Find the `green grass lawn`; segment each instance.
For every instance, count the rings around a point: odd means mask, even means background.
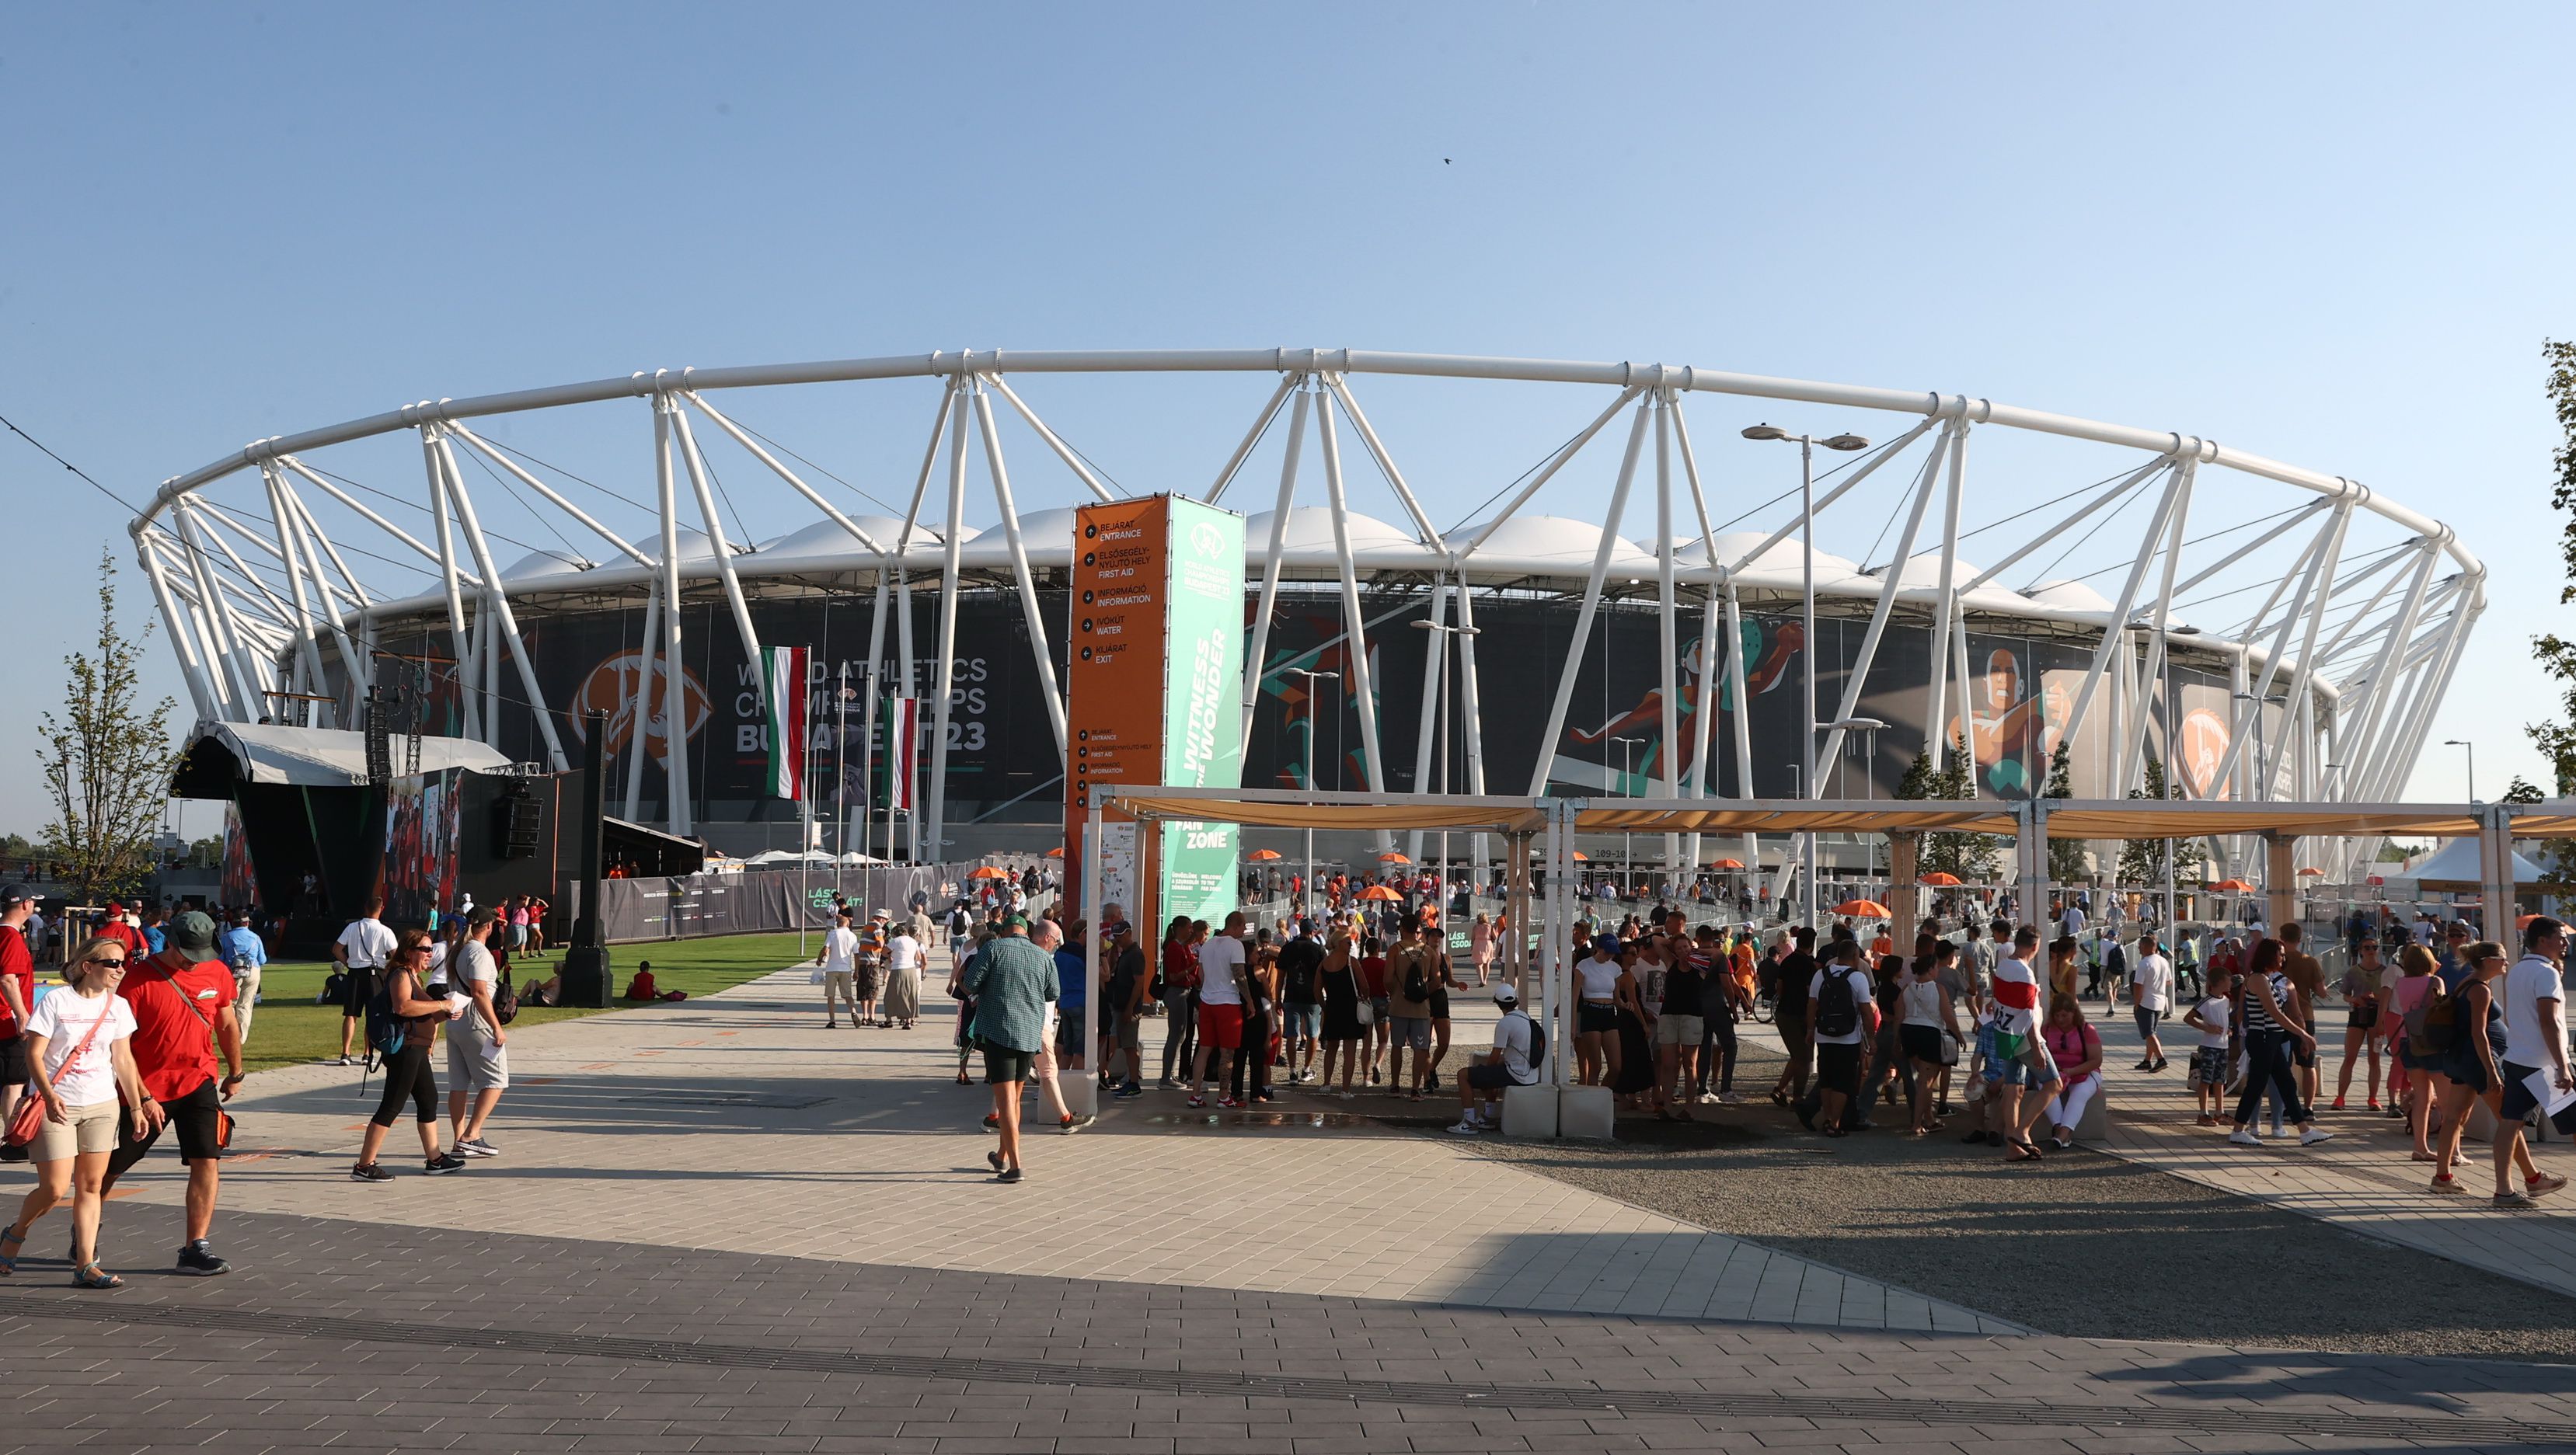
[[[701,996],[766,975],[798,960],[798,936],[788,933],[613,946],[610,953],[616,990],[622,990],[640,962],[650,961],[658,988]],[[251,1039],[245,1051],[246,1071],[313,1062],[339,1053],[342,1018],[340,1008],[313,1003],[330,968],[327,962],[278,962],[266,967]],[[528,1007],[513,1022],[514,1029],[603,1012],[574,1008]],[[512,970],[518,982],[554,976],[562,955],[555,951],[542,959],[517,961]],[[653,1007],[620,1005],[611,1009],[650,1014]],[[818,937],[809,940],[808,957],[819,944]]]

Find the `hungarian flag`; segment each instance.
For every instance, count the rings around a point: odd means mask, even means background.
[[[911,812],[915,809],[914,786],[917,776],[918,698],[897,696],[886,699],[885,726],[885,749],[879,760],[885,765],[884,806],[891,811]]]
[[[769,757],[765,784],[770,797],[802,801],[805,788],[804,758],[807,740],[807,666],[810,649],[805,647],[762,647],[762,685]]]

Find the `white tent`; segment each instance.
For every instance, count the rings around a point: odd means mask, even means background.
[[[2405,877],[2414,879],[2421,885],[2456,885],[2471,889],[2478,887],[2481,869],[2478,844],[2475,838],[2455,837],[2444,840],[2440,846],[2405,871]],[[2547,878],[2542,869],[2518,852],[2511,855],[2515,885],[2537,884]]]

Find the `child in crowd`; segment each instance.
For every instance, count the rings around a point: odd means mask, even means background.
[[[2199,1127],[2218,1126],[2229,1069],[2229,1029],[2233,975],[2212,969],[2202,997],[2184,1017],[2185,1023],[2200,1033],[2190,1067]]]

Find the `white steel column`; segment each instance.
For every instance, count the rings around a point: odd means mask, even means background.
[[[628,704],[629,728],[623,808],[623,816],[628,822],[640,823],[642,768],[648,753],[648,734],[653,715],[653,690],[658,633],[660,628],[662,582],[657,578],[650,583],[643,617],[637,676]]]
[[[1738,777],[1737,799],[1753,798],[1748,699],[1744,671],[1744,645],[1738,591],[1731,575],[1725,587],[1724,608],[1727,639],[1727,699],[1732,705],[1731,736]],[[1758,835],[1748,831],[1742,837],[1747,883],[1760,874]]]
[[[905,570],[898,569],[895,575],[895,597],[898,607],[897,624],[902,696],[916,701],[915,740],[906,748],[917,749],[920,726],[915,655],[914,602]],[[911,862],[922,862],[921,807],[917,768],[906,786],[906,795],[912,806],[906,810],[905,831]],[[890,815],[888,829],[889,847],[893,842],[893,823]]]
[[[1065,703],[1057,682],[1048,638],[989,401],[982,387],[969,385],[981,440],[996,498],[1039,677],[1041,693],[1055,741],[1059,760],[1065,755],[1068,740]]]
[[[2339,507],[2284,578],[2283,587],[2294,577],[2300,583],[2267,648],[2262,676],[2251,690],[2251,700],[2239,704],[2229,745],[2219,773],[2223,777],[2246,757],[2245,749],[2279,672],[2290,634],[2320,586],[2319,567],[2324,564],[2330,543],[2340,537],[2347,517]],[[2274,789],[2259,760],[2250,762],[2250,786],[2256,798],[2272,798]],[[2245,634],[2250,652],[2251,638],[2270,606],[2267,602],[2266,612],[2259,612]],[[2114,620],[2125,620],[2128,613],[2125,601]]]
[[[1675,575],[1671,453],[1672,402],[1668,393],[1654,394],[1657,503],[1657,603],[1660,704],[1659,746],[1662,762],[1662,793],[1666,799],[1680,799],[1680,690],[1676,617],[1678,609]],[[1680,835],[1668,832],[1662,836],[1664,867],[1668,879],[1679,880]]]
[[[886,549],[845,513],[780,462],[748,433],[694,393],[684,392],[682,397],[770,470],[838,525],[867,551],[882,556]]]
[[[960,581],[960,558],[966,455],[966,407],[961,399],[951,413],[948,498],[937,633],[936,704],[927,815],[923,818],[929,847],[943,856],[947,847],[946,799],[949,736],[954,700],[955,637]]]
[[[257,722],[262,712],[255,679],[242,659],[243,653],[233,633],[230,607],[219,592],[212,575],[212,567],[200,541],[201,529],[191,500],[183,500],[173,512],[197,582],[200,607],[212,640],[212,649],[224,666],[224,677],[232,684],[232,720],[246,723]]]
[[[1487,522],[1458,554],[1462,558],[1473,555],[1496,529],[1530,499],[1624,408],[1644,392],[1643,386],[1629,386],[1602,412],[1548,459],[1530,480]]]
[[[435,528],[436,550],[453,646],[455,675],[462,717],[462,736],[478,740],[482,738],[480,707],[472,675],[473,645],[464,611],[452,525],[447,505],[446,475],[439,460],[432,427],[424,424],[419,430]]]
[[[1262,582],[1256,602],[1242,694],[1242,723],[1241,742],[1246,758],[1265,665],[1267,644],[1281,572],[1285,538],[1293,503],[1302,446],[1312,395],[1310,387],[1296,390],[1291,429],[1285,440],[1281,476],[1268,543],[1264,554]],[[1305,376],[1295,376],[1290,384],[1305,382]]]
[[[305,585],[300,555],[294,548],[291,527],[292,517],[284,499],[278,475],[273,466],[263,463],[261,473],[278,539],[280,558],[293,604],[296,622],[294,638],[297,660],[316,692],[323,679],[315,619]],[[331,727],[333,722],[315,722],[315,727]]]
[[[660,670],[664,688],[666,799],[667,832],[679,837],[693,837],[693,809],[688,759],[685,657],[683,651],[683,605],[678,550],[676,490],[670,433],[670,415],[657,398],[654,409],[656,486],[659,518],[663,618]]]
[[[1101,482],[1078,454],[1020,399],[999,373],[988,373],[981,376],[985,383],[1004,398],[1033,430],[1101,502],[1109,502],[1119,497]]]
[[[1445,783],[1436,789],[1431,786],[1434,740],[1438,733],[1438,713],[1446,658],[1447,590],[1445,581],[1435,578],[1429,597],[1429,630],[1425,631],[1426,645],[1423,684],[1418,700],[1419,715],[1412,783],[1414,792],[1447,791]],[[1408,830],[1406,853],[1418,863],[1422,855],[1423,830]]]
[[[868,694],[863,714],[862,787],[863,814],[862,853],[873,853],[874,759],[883,690],[882,664],[889,607],[889,573],[882,559],[876,577],[863,690]],[[892,825],[889,821],[886,859],[893,859]]]
[[[281,472],[276,481],[292,522],[290,536],[303,559],[317,596],[322,626],[331,633],[335,648],[343,663],[349,691],[342,718],[354,724],[360,720],[360,705],[373,681],[372,661],[357,649],[346,631],[344,615],[336,593],[322,567],[322,551],[330,546],[290,481]],[[343,564],[339,568],[355,592],[356,584]],[[363,609],[364,599],[362,595],[352,604]]]
[[[189,623],[174,598],[156,540],[149,532],[136,535],[137,555],[149,578],[161,618],[179,656],[183,677],[199,722],[221,717],[202,666]]]
[[[2142,537],[2142,544],[2125,577],[2121,595],[2107,621],[2060,740],[2075,744],[2111,661],[2115,643],[2122,634],[2121,629],[2129,620],[2148,568],[2162,545],[2161,537],[2181,487],[2181,473],[2177,467]],[[2114,766],[2105,762],[2106,773]]]
[[[1943,724],[1947,688],[1951,622],[1960,605],[1954,588],[1963,487],[1965,425],[1964,412],[1948,433],[1949,463],[1942,556],[1938,582],[1938,598],[1931,643],[1932,666],[1925,730],[1930,739],[1930,764],[1936,772],[1945,764],[1949,745]],[[1811,640],[1805,648],[1813,662],[1820,644]],[[1963,724],[1972,708],[1972,703],[1962,700],[1961,709]]]
[[[429,561],[438,562],[438,554],[409,533],[391,522],[291,455],[278,455],[276,461]]]
[[[534,719],[547,750],[551,771],[566,772],[569,767],[532,661],[519,632],[500,577],[443,431],[436,438],[437,449],[467,543],[485,580],[485,608],[515,663],[529,713]],[[495,730],[499,716],[497,694],[498,661],[497,654],[486,664],[486,683],[496,694],[489,711]]]
[[[2307,693],[2315,668],[2314,654],[2326,609],[2332,596],[2329,590],[2351,518],[2351,505],[2346,503],[2338,507],[2330,537],[2313,578],[2319,586],[2313,592],[2299,654],[2288,691],[2288,699],[2294,703]],[[2267,782],[2274,778],[2289,736],[2290,724],[2285,721],[2283,740],[2269,745],[2263,773]]]
[[[1354,693],[1360,716],[1366,768],[1371,791],[1384,792],[1387,787],[1364,619],[1357,586],[1355,561],[1349,541],[1346,497],[1332,413],[1328,406],[1316,409],[1320,443],[1330,499],[1333,530],[1345,612]],[[1382,832],[1376,836],[1382,848],[1388,837]]]
[[[2174,486],[2176,497],[2165,539],[2160,586],[2150,622],[2148,656],[2140,678],[2145,687],[2140,699],[2163,698],[2164,665],[2169,651],[2169,631],[2179,563],[2184,543],[2198,461],[2197,454],[2182,459]],[[2141,758],[2150,714],[2141,709],[2124,740],[2125,753],[2133,762]],[[2162,745],[2169,793],[2174,779],[2175,744],[2169,741]],[[2179,722],[2178,716],[2167,703],[2167,723]]]
[[[1473,619],[1472,596],[1462,572],[1453,567],[1459,628],[1457,680],[1455,700],[1464,725],[1463,742],[1467,794],[1482,796],[1486,792],[1482,746],[1481,707],[1477,684],[1475,646],[1478,634]],[[1472,863],[1481,871],[1487,836],[1480,831],[1471,838]]]
[[[1204,497],[1205,504],[1217,503],[1290,394],[1306,376],[1294,372],[1285,374]]]
[[[1606,575],[1619,538],[1617,534],[1649,421],[1649,405],[1641,403],[1636,409],[1623,460],[1618,473],[1592,565],[1539,750],[1529,792],[1532,797],[1545,796],[1572,695],[1597,612]]]
[[[1949,432],[1944,432],[1927,456],[1914,489],[1914,501],[1903,526],[1869,622],[1833,717],[1835,721],[1849,719],[1858,712],[1875,655],[1881,644],[1919,534],[1940,477],[1940,467]],[[1828,729],[1809,769],[1810,781],[1822,783],[1825,772],[1843,746],[1846,729]],[[1927,720],[1926,735],[1939,737],[1938,724]]]
[[[705,465],[685,411],[681,409],[670,394],[656,394],[654,407],[669,418],[704,526],[706,538],[743,647],[745,664],[766,693],[760,644],[733,561],[734,552],[724,532]]]
[[[650,568],[653,564],[651,557],[602,524],[495,447],[462,425],[451,422],[444,425],[444,433],[462,441],[479,455],[516,478],[590,530],[638,565]]]

